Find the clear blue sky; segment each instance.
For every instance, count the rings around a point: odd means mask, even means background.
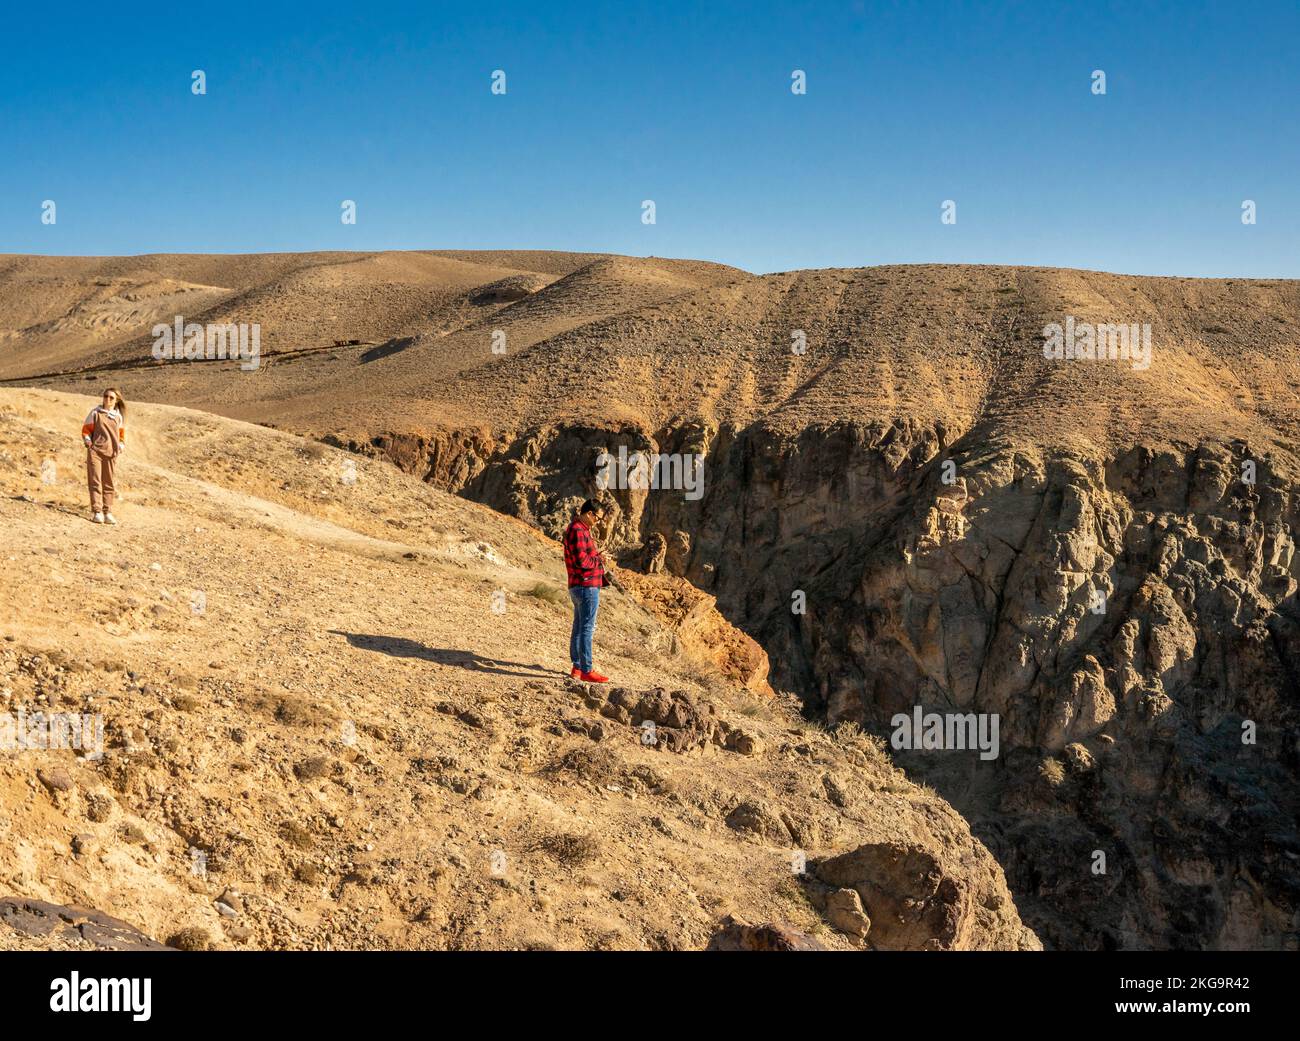
[[[0,74],[0,253],[101,254],[403,248],[548,248],[714,259],[758,271],[900,262],[1026,263],[1180,275],[1300,277],[1300,3],[1022,3],[590,4],[544,2],[374,3],[254,4],[15,4],[7,7]],[[341,200],[357,201],[357,225],[340,223]],[[191,70],[206,70],[207,96],[191,94]],[[807,95],[791,94],[791,70],[807,71]],[[1241,200],[1256,200],[1258,224],[1241,224]],[[939,222],[942,200],[957,201],[957,225]],[[1107,95],[1091,93],[1091,70],[1106,70]],[[489,92],[494,69],[506,70],[507,95]],[[57,225],[40,223],[44,199],[57,202]],[[641,223],[641,200],[655,200],[657,224]]]

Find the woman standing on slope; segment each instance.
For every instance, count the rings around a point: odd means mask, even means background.
[[[126,404],[117,388],[109,388],[104,392],[101,404],[92,409],[82,426],[82,437],[87,449],[87,476],[94,523],[117,524],[112,512],[115,496],[114,472],[116,461],[124,446]]]

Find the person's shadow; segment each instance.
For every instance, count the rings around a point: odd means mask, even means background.
[[[431,648],[421,643],[402,637],[374,634],[360,634],[330,629],[331,633],[345,637],[351,646],[397,657],[417,658],[443,665],[460,667],[472,671],[539,679],[539,675],[556,675],[554,671],[538,663],[530,664],[486,658],[469,651]],[[536,672],[521,672],[514,669],[530,669]]]
[[[56,501],[39,501],[29,495],[25,496],[20,494],[9,497],[13,500],[39,506],[49,510],[63,513],[71,517],[89,521],[90,515],[89,506],[80,510]]]

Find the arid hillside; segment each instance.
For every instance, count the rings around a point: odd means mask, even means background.
[[[602,539],[626,567],[659,584],[683,580],[768,654],[770,686],[797,696],[812,719],[856,723],[887,739],[898,712],[972,713],[1001,720],[1001,753],[991,761],[945,750],[897,750],[894,760],[956,805],[1001,864],[1026,921],[1048,946],[1075,948],[1300,948],[1300,614],[1295,543],[1300,525],[1300,282],[1279,280],[1152,278],[1060,269],[922,265],[756,275],[698,262],[572,254],[433,253],[269,257],[7,258],[0,283],[0,379],[83,393],[113,381],[132,399],[171,403],[277,427],[374,459],[556,536],[580,498],[600,494],[613,509]],[[220,301],[195,288],[189,321],[261,323],[263,354],[254,372],[231,362],[154,362],[149,323],[167,320],[180,285],[225,288]],[[701,460],[699,490],[603,485],[597,462],[621,449]],[[149,309],[110,329],[121,312],[113,277],[147,289]]]
[[[165,400],[313,433],[368,437],[470,428],[492,432],[556,423],[625,423],[653,433],[691,421],[714,427],[767,426],[787,433],[836,423],[891,424],[896,420],[943,431],[946,440],[1005,438],[1099,455],[1116,446],[1206,437],[1292,442],[1300,409],[1300,282],[1142,278],[1076,270],[942,265],[804,271],[762,276],[701,262],[569,253],[433,251],[367,254],[176,255],[109,258],[0,257],[0,381],[36,377],[65,386],[48,374],[116,370],[142,400]],[[151,328],[178,316],[195,323],[254,322],[261,328],[262,364],[254,373],[223,363],[155,363]],[[1081,322],[1150,325],[1152,364],[1046,361],[1040,330],[1070,316]]]
[[[263,362],[245,386],[222,392],[215,368],[193,373],[198,398],[213,392],[222,412],[263,422],[336,411],[336,394],[351,402],[353,413],[365,406],[381,430],[395,410],[409,404],[410,415],[420,416],[427,393],[452,402],[451,383],[487,363],[514,358],[528,347],[633,308],[647,308],[699,289],[753,276],[716,264],[538,252],[408,253],[96,258],[0,257],[0,379],[88,369],[121,370],[135,381],[150,378],[154,325],[173,323],[178,315],[194,323],[257,323]],[[515,321],[503,355],[492,352],[496,315]]]
[[[683,949],[780,943],[841,949],[1036,948],[989,853],[941,797],[911,783],[858,727],[812,725],[758,681],[745,688],[711,600],[647,577],[629,576],[656,614],[614,592],[602,602],[596,659],[616,680],[606,689],[568,680],[568,619],[560,547],[526,524],[426,485],[391,466],[275,431],[171,406],[132,404],[116,528],[88,522],[78,431],[86,399],[47,391],[0,389],[0,519],[6,557],[0,591],[0,817],[0,948],[316,948],[526,948]],[[102,740],[72,751],[16,741],[13,721],[40,714],[100,720]]]

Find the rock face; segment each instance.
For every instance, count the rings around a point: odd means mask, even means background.
[[[709,593],[727,619],[757,639],[772,659],[773,685],[798,690],[828,721],[855,720],[888,738],[897,713],[956,712],[998,717],[1000,747],[992,760],[954,751],[898,750],[899,762],[951,799],[1001,861],[1027,919],[1048,944],[1066,947],[1297,947],[1300,876],[1296,728],[1300,635],[1295,552],[1297,482],[1279,459],[1239,443],[1133,448],[1115,453],[984,445],[933,426],[903,421],[892,424],[835,424],[785,433],[760,423],[743,429],[692,424],[651,435],[630,429],[538,428],[466,456],[471,437],[442,437],[415,469],[425,474],[475,474],[449,486],[554,533],[580,498],[596,493],[594,459],[617,442],[706,456],[709,477],[703,497],[614,489],[604,543]]]
[[[768,682],[770,667],[769,658],[758,642],[727,621],[716,606],[716,597],[702,592],[684,579],[659,571],[649,575],[621,569],[619,579],[637,602],[673,633],[676,640],[687,653],[718,670],[723,676],[755,695],[771,698],[773,692]]]
[[[1257,485],[1234,480],[1249,452],[1241,446],[1179,454],[1138,450],[1104,464],[1073,458],[959,460],[953,486],[924,473],[910,510],[881,529],[850,597],[808,617],[792,647],[829,679],[814,690],[830,719],[855,718],[881,729],[918,703],[928,710],[998,714],[1002,750],[992,769],[961,753],[912,751],[901,761],[948,796],[999,856],[1027,915],[1047,942],[1063,946],[1294,947],[1297,941],[1296,724],[1296,629],[1292,495],[1262,461]]]
[[[936,858],[922,846],[894,842],[869,844],[819,863],[814,870],[817,879],[836,888],[824,898],[828,920],[843,933],[868,938],[873,947],[884,950],[971,950],[988,943],[988,936],[999,929],[999,912],[1008,902],[1004,886],[990,864],[981,872],[968,872],[959,876],[947,873]],[[1019,936],[1006,936],[1000,944],[1012,947]]]

